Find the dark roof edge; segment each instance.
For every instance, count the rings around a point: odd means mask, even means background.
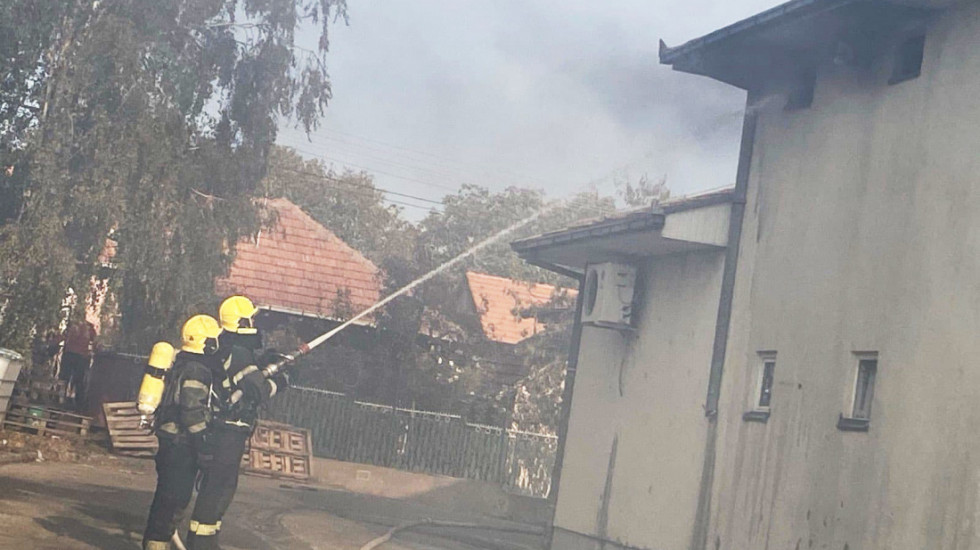
[[[649,209],[633,213],[624,217],[602,220],[586,226],[557,231],[517,241],[511,243],[511,248],[520,255],[534,250],[534,249],[579,241],[587,239],[654,229],[661,229],[664,225],[666,214]]]
[[[814,11],[831,9],[844,5],[867,0],[792,0],[786,3],[703,36],[690,41],[678,47],[670,48],[661,39],[659,55],[661,64],[672,65],[686,55],[735,35],[754,30],[759,27],[779,21],[789,17],[801,15]]]
[[[663,229],[667,215],[691,210],[729,203],[734,200],[734,186],[689,197],[682,197],[651,208],[623,214],[617,217],[600,220],[587,225],[575,226],[512,242],[510,247],[523,257],[537,249],[595,238],[628,233]]]
[[[730,187],[690,197],[680,199],[660,205],[659,210],[665,214],[669,214],[733,202],[734,197],[735,187]]]

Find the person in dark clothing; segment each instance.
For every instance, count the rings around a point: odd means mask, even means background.
[[[214,408],[212,393],[214,382],[223,376],[223,368],[217,353],[220,327],[215,319],[206,315],[197,315],[187,321],[182,330],[182,346],[168,375],[164,394],[156,413],[155,425],[160,447],[156,456],[157,485],[148,518],[143,540],[143,550],[168,550],[181,516],[192,498],[194,485],[199,472],[207,473],[214,462],[214,443],[211,438]]]
[[[213,452],[213,466],[204,475],[192,515],[188,540],[188,550],[217,550],[222,518],[232,501],[237,489],[240,464],[258,417],[258,408],[289,384],[285,373],[278,373],[270,380],[261,370],[278,358],[274,352],[259,354],[262,344],[261,335],[253,324],[253,319],[258,310],[249,299],[242,296],[232,296],[222,303],[219,310],[222,332],[219,338],[220,355],[224,369],[220,383],[216,379],[214,386],[217,400],[224,404],[223,409],[215,413],[215,418],[209,430],[209,442]],[[242,397],[234,402],[232,397],[239,389]]]
[[[74,392],[74,402],[77,409],[85,406],[85,389],[87,374],[95,352],[97,334],[94,326],[88,321],[81,320],[69,326],[66,332],[59,373],[59,379],[65,382],[69,393]]]

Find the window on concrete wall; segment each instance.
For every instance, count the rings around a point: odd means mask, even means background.
[[[873,399],[875,378],[877,373],[877,355],[864,357],[858,355],[858,367],[855,388],[852,418],[865,419],[870,419],[871,415],[871,406]]]
[[[761,355],[761,363],[759,388],[756,409],[768,410],[770,407],[772,394],[774,374],[776,363],[775,353]]]
[[[752,403],[749,411],[743,415],[743,420],[767,422],[770,413],[776,365],[776,351],[765,351],[758,354],[759,358],[757,365],[755,390],[752,395]]]
[[[866,431],[870,423],[874,393],[874,389],[878,372],[878,352],[861,352],[854,354],[856,366],[854,376],[854,383],[850,409],[847,416],[842,415],[838,427],[842,429],[861,431]]]
[[[785,108],[788,111],[793,111],[807,109],[811,107],[813,103],[817,81],[816,71],[811,69],[802,74],[796,83],[795,87],[790,91]]]
[[[921,35],[909,38],[900,43],[896,51],[892,77],[889,83],[894,85],[909,80],[914,79],[920,76],[924,59],[924,51],[926,39],[924,35]]]

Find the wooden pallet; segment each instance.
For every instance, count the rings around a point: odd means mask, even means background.
[[[284,424],[265,421],[260,421],[249,442],[249,451],[243,456],[242,470],[245,474],[276,478],[286,478],[299,481],[308,481],[312,476],[312,443],[310,431]]]
[[[274,478],[274,479],[285,478],[301,481],[308,481],[312,474],[311,462],[309,457],[290,455],[256,449],[252,449],[243,456],[242,472],[251,475]]]
[[[310,430],[296,428],[290,425],[260,420],[252,436],[250,447],[280,453],[301,456],[307,456],[312,453]]]
[[[4,427],[10,429],[43,435],[54,435],[72,437],[84,437],[88,435],[92,418],[40,405],[11,404],[4,420]]]
[[[116,402],[114,403],[103,403],[103,410],[113,452],[122,455],[143,457],[155,455],[158,447],[158,441],[149,427],[140,427],[140,416],[136,402]]]

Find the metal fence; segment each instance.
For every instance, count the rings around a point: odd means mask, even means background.
[[[526,495],[544,498],[548,496],[557,447],[557,438],[549,435],[506,430],[501,428],[467,423],[460,416],[413,410],[356,401],[344,394],[309,388],[296,387],[273,400],[266,413],[269,419],[312,430],[314,456],[339,460],[496,483]]]

